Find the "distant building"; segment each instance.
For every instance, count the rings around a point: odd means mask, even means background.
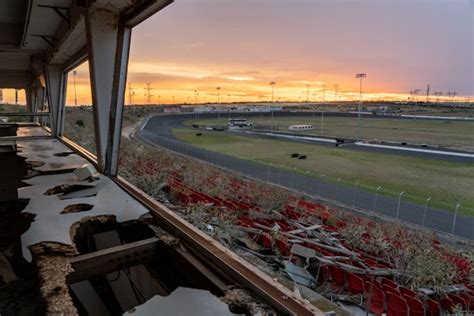
[[[249,129],[253,128],[253,124],[249,121],[247,119],[241,118],[233,118],[228,120],[228,127],[230,130],[245,129]]]
[[[300,124],[302,125],[290,125],[289,128],[290,131],[305,131],[312,130],[314,129],[312,125]]]
[[[166,107],[163,109],[164,113],[178,113],[182,112],[182,111],[181,107]]]

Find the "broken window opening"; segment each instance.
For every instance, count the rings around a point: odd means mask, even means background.
[[[71,263],[75,270],[69,277],[69,291],[76,307],[80,313],[89,314],[99,313],[103,315],[121,314],[130,311],[146,310],[151,307],[166,309],[170,302],[178,302],[188,298],[201,298],[213,307],[222,310],[223,306],[228,315],[232,315],[235,311],[242,312],[243,307],[234,304],[228,305],[223,298],[226,294],[223,286],[219,287],[204,273],[197,268],[182,251],[178,240],[154,225],[150,226],[142,220],[117,223],[114,216],[100,216],[84,219],[71,229],[71,234],[80,255],[72,259]],[[100,264],[102,256],[109,256],[109,266],[117,266],[112,272]],[[156,231],[161,231],[164,237],[156,237]],[[224,287],[232,288],[231,283]],[[228,284],[223,279],[221,284]],[[91,263],[96,260],[97,265]]]

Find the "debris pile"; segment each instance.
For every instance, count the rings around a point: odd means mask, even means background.
[[[30,247],[32,254],[37,266],[39,281],[40,292],[44,300],[48,315],[77,315],[77,311],[68,290],[66,278],[73,270],[68,259],[77,254],[77,252],[74,247],[62,244],[48,242],[44,242]]]
[[[228,247],[243,249],[266,261],[271,266],[282,271],[295,285],[302,285],[324,295],[332,300],[350,304],[375,313],[402,311],[414,313],[470,311],[474,311],[474,283],[471,278],[472,264],[469,259],[443,245],[432,235],[422,232],[409,230],[396,224],[388,224],[355,216],[320,203],[292,196],[284,192],[235,178],[224,178],[214,175],[200,181],[198,187],[188,180],[189,175],[175,171],[168,174],[167,186],[162,187],[171,201],[182,206],[182,210],[178,210],[186,219]]]

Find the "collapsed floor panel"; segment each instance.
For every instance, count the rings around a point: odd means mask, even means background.
[[[246,293],[247,302],[243,304],[228,299],[226,293],[238,289],[232,282],[215,274],[188,251],[178,240],[155,225],[151,216],[143,216],[149,211],[109,179],[99,173],[80,182],[73,171],[89,162],[70,150],[57,139],[47,138],[35,138],[4,142],[0,141],[2,167],[12,175],[2,182],[0,205],[2,245],[0,259],[0,271],[2,288],[0,292],[0,314],[5,315],[15,315],[24,311],[28,314],[109,315],[127,313],[152,314],[159,307],[165,315],[172,311],[176,301],[189,301],[188,308],[221,315],[231,315],[235,312],[247,314],[261,313],[256,306],[264,306],[264,310],[272,310]]]

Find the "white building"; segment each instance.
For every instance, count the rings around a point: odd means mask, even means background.
[[[312,125],[302,124],[300,125],[290,125],[289,128],[290,131],[307,131],[312,130],[314,129]]]

